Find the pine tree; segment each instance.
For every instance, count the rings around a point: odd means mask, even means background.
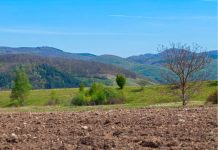
[[[19,105],[22,106],[24,105],[24,102],[25,100],[28,96],[31,89],[31,85],[30,85],[28,77],[24,69],[25,68],[19,67],[18,67],[15,72],[16,76],[15,75],[15,79],[12,84],[11,99],[12,100],[17,100]]]

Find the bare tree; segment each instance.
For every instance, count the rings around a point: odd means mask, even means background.
[[[209,57],[207,56],[206,52],[203,52],[203,48],[196,44],[191,45],[191,46],[184,44],[178,44],[172,43],[171,42],[170,47],[161,46],[161,55],[163,59],[163,63],[165,67],[169,70],[166,74],[162,74],[170,85],[179,89],[177,90],[173,90],[179,92],[179,96],[183,103],[183,106],[187,104],[190,97],[191,96],[199,89],[201,81],[203,81],[205,76],[205,74],[202,70],[210,61]]]

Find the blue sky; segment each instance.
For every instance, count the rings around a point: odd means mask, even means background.
[[[0,0],[0,46],[20,47],[29,46],[33,47],[40,46],[52,46],[69,52],[78,53],[85,52],[97,54],[112,54],[125,57],[127,56],[148,53],[155,53],[159,44],[167,44],[170,42],[180,42],[189,44],[193,42],[197,43],[209,50],[217,49],[217,0]]]

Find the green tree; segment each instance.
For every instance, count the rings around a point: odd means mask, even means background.
[[[84,90],[84,84],[82,83],[80,83],[79,90],[81,92],[85,91]]]
[[[24,104],[25,99],[28,97],[29,93],[30,89],[31,91],[31,85],[30,85],[28,77],[24,69],[25,68],[19,67],[18,67],[15,72],[16,76],[15,79],[12,84],[11,99],[12,100],[17,100],[19,105],[21,106],[25,105]]]
[[[121,88],[119,89],[123,89],[126,83],[126,79],[124,75],[120,74],[119,73],[116,77],[116,81],[117,85]]]

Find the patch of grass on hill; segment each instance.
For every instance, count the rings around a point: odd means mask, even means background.
[[[171,94],[169,90],[167,90],[166,85],[150,85],[152,86],[145,87],[144,90],[141,90],[140,87],[129,87],[125,89],[126,101],[125,103],[132,104],[140,103],[148,105],[164,103],[175,102],[180,102],[180,101],[177,96]],[[217,90],[217,85],[213,84],[217,82],[218,81],[206,81],[208,82],[204,82],[200,90],[191,97],[190,101],[206,101],[206,100],[210,94]]]
[[[145,87],[143,91],[142,89],[141,91],[141,87],[127,87],[123,90],[125,97],[124,107],[141,107],[151,105],[169,103],[175,103],[180,102],[177,97],[173,96],[167,92],[166,87],[165,85],[152,85]],[[55,94],[60,101],[60,104],[57,106],[51,106],[54,107],[61,108],[65,106],[69,106],[72,99],[78,92],[78,88],[71,88],[67,89],[63,89],[41,90],[35,90],[31,91],[29,98],[25,101],[24,105],[33,107],[36,106],[42,106],[46,108],[51,108],[44,105],[50,100],[51,96],[51,92],[53,91],[57,94]],[[212,84],[218,81],[208,81],[203,84],[202,88],[199,92],[195,94],[191,101],[199,101],[199,103],[204,102],[205,102],[209,95],[215,91],[217,90],[217,84]],[[10,91],[0,91],[0,107],[9,107],[11,103],[10,98]],[[122,106],[123,105],[119,105],[117,106],[116,105],[111,107],[118,107]],[[96,108],[100,108],[105,106],[98,106],[100,107],[94,107]],[[74,107],[72,107],[68,109],[77,109]],[[110,106],[106,106],[104,107],[110,108]],[[81,107],[84,108],[89,108],[87,107]],[[89,106],[89,107],[93,107],[94,106]]]
[[[61,106],[68,105],[69,102],[76,93],[79,90],[75,88],[68,88],[66,89],[58,89],[40,90],[32,90],[28,98],[24,103],[25,106],[43,106],[50,100],[51,96],[51,92],[53,91],[55,92],[57,97],[60,101],[60,104]],[[10,91],[1,91],[0,94],[0,107],[5,107],[10,106],[11,102],[10,97]]]

